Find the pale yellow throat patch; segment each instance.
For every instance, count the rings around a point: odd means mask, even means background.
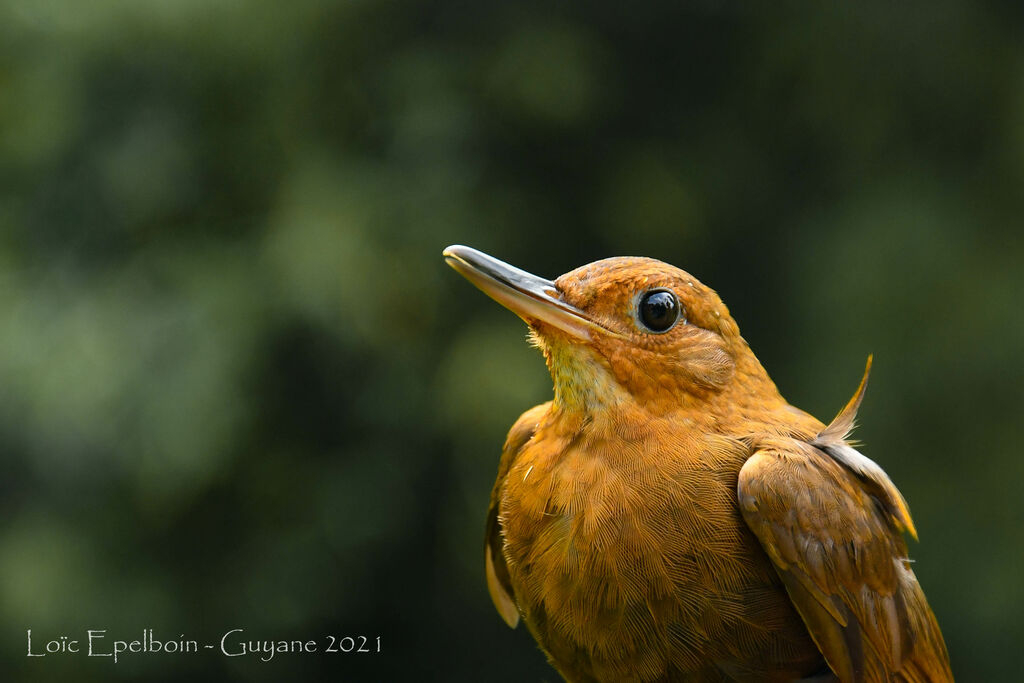
[[[629,401],[629,394],[617,381],[603,359],[590,346],[556,337],[544,337],[532,330],[529,341],[543,351],[554,385],[554,403],[557,408],[572,410],[583,410],[617,405]]]

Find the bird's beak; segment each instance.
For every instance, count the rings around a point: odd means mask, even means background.
[[[443,254],[448,264],[486,294],[518,315],[528,323],[539,322],[549,325],[583,341],[592,340],[596,331],[605,335],[615,334],[590,319],[580,310],[563,301],[553,282],[533,275],[469,247],[454,245],[445,249]]]

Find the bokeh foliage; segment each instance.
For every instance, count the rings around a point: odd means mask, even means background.
[[[522,410],[549,397],[550,385],[540,359],[523,341],[524,326],[444,267],[439,252],[448,243],[467,243],[547,277],[609,254],[649,254],[688,269],[723,295],[762,360],[790,401],[827,420],[851,394],[868,351],[877,360],[858,435],[910,500],[923,541],[911,549],[962,680],[1018,680],[1023,675],[1016,648],[1024,639],[1024,542],[1019,497],[1024,321],[1017,308],[1024,285],[1024,16],[1018,3],[807,3],[755,8],[732,2],[585,3],[267,0],[4,0],[0,5],[0,611],[3,668],[22,680],[299,680],[332,673],[344,680],[556,680],[525,633],[507,631],[489,604],[482,575],[482,519],[504,432]],[[328,633],[382,635],[384,655],[279,657],[270,663],[208,655],[134,657],[117,664],[77,657],[26,659],[23,631],[52,636],[100,627],[127,639],[143,628],[210,641],[238,626],[255,638],[321,638]]]

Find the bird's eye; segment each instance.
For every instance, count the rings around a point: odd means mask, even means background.
[[[677,298],[671,291],[663,290],[653,290],[644,294],[640,299],[638,309],[638,317],[643,326],[649,330],[658,333],[665,332],[672,328],[680,317],[680,306]]]

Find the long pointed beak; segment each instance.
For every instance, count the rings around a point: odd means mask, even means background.
[[[483,292],[518,315],[528,323],[537,321],[547,324],[581,340],[592,340],[596,332],[606,335],[618,336],[585,316],[583,312],[563,301],[553,282],[531,274],[469,247],[454,244],[445,249],[443,253],[447,263]]]

